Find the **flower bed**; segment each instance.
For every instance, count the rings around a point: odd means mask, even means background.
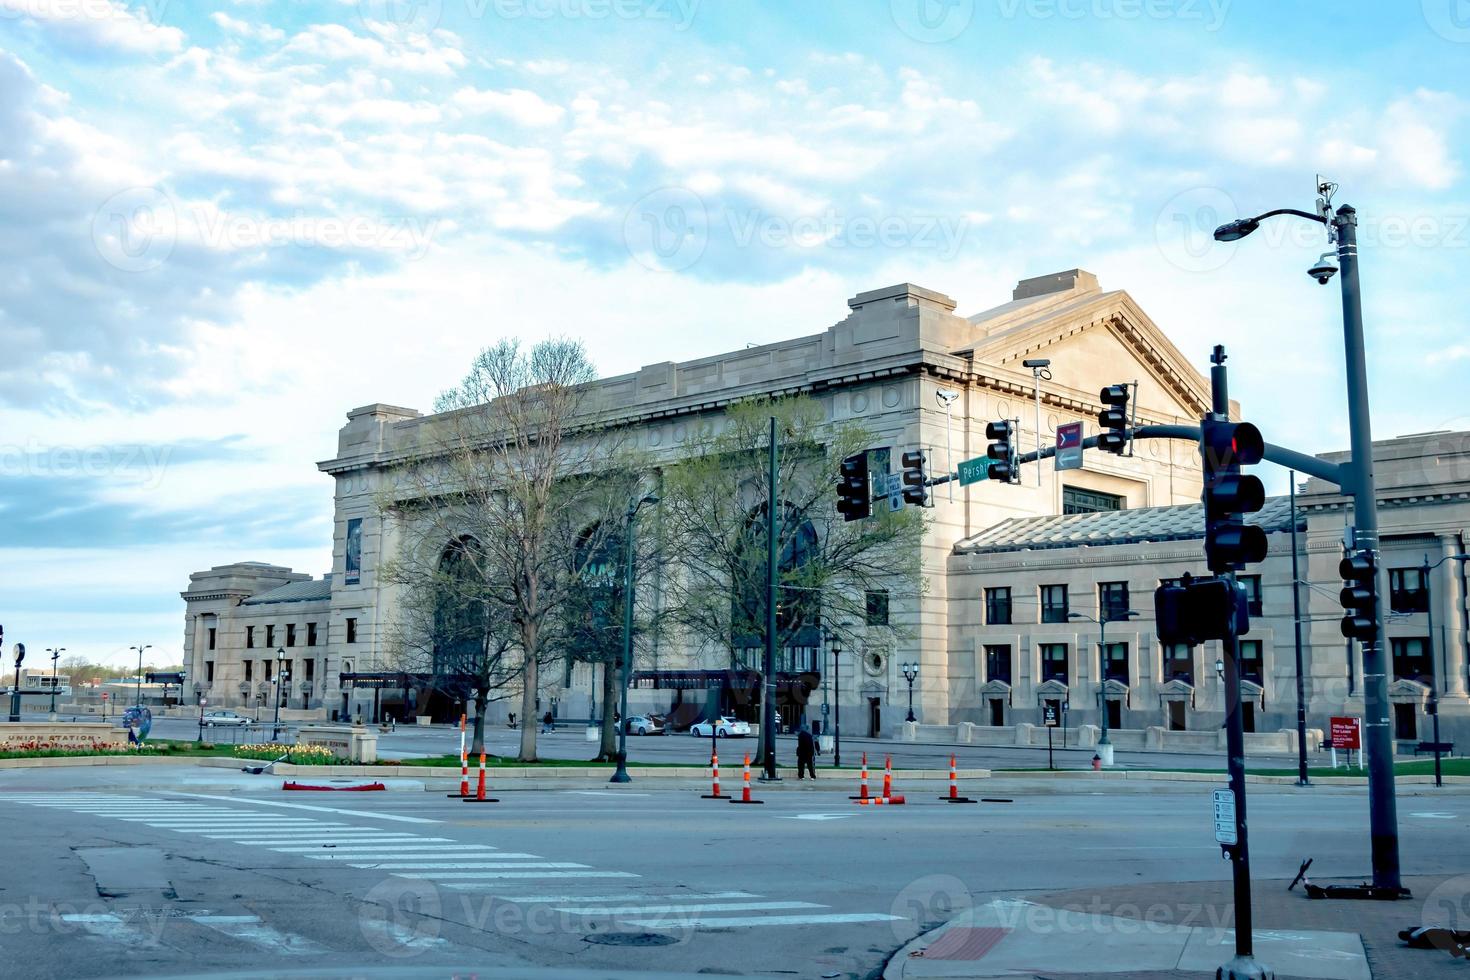
[[[234,755],[239,758],[271,762],[286,756],[285,761],[293,764],[312,765],[328,765],[343,764],[347,762],[330,748],[324,745],[299,743],[290,745],[279,743],[238,744],[234,749]]]
[[[146,743],[123,745],[101,740],[93,740],[90,745],[69,744],[61,747],[44,740],[24,740],[10,743],[0,750],[0,759],[72,757],[107,755],[160,755],[168,752],[171,748],[166,744],[152,744]]]

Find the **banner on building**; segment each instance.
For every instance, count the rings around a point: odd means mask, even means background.
[[[361,552],[362,518],[351,518],[347,523],[344,584],[359,584],[361,568]]]

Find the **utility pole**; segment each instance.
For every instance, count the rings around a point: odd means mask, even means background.
[[[775,748],[776,689],[775,668],[777,644],[777,612],[779,592],[779,560],[780,550],[777,515],[779,502],[778,473],[778,418],[773,415],[770,419],[768,455],[767,548],[767,566],[768,578],[765,639],[762,673],[762,714],[761,727],[762,781],[774,781],[779,779],[776,769]]]
[[[1292,563],[1292,586],[1295,651],[1298,748],[1298,786],[1309,786],[1306,735],[1306,720],[1305,687],[1300,598],[1300,588],[1295,470],[1289,472],[1289,481]]]

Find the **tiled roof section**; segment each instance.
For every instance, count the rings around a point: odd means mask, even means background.
[[[1083,514],[1010,519],[959,542],[955,547],[956,553],[981,553],[1088,546],[1118,545],[1152,541],[1202,539],[1204,535],[1204,518],[1202,503]],[[1288,496],[1268,498],[1260,512],[1249,516],[1249,521],[1264,528],[1268,533],[1290,530],[1290,504]],[[1298,510],[1298,527],[1305,528],[1305,521]]]
[[[244,600],[241,605],[256,605],[260,604],[322,600],[330,600],[331,592],[332,576],[329,574],[318,580],[296,582],[277,587]]]

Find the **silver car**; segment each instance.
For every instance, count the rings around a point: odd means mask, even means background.
[[[657,720],[649,716],[641,715],[628,717],[626,724],[628,734],[644,736],[651,735],[661,735],[665,733],[663,725]]]
[[[236,726],[249,724],[252,719],[227,710],[218,710],[204,715],[202,719],[202,725],[206,727],[223,726]]]

